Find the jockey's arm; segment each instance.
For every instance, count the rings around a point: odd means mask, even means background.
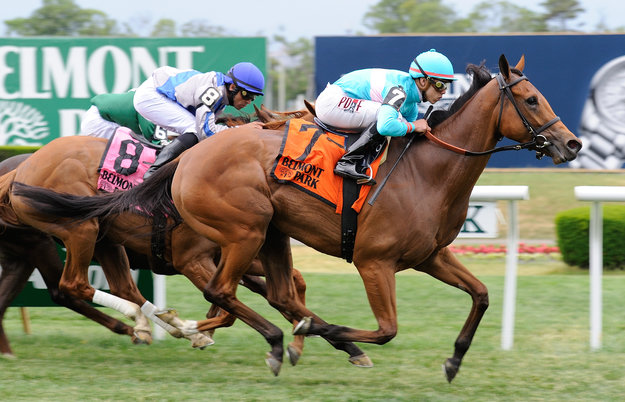
[[[225,130],[229,128],[227,125],[221,124],[216,124],[216,117],[214,112],[205,105],[201,105],[196,111],[196,118],[197,132],[201,134],[197,137],[201,139],[211,136],[221,131]]]
[[[415,122],[409,122],[403,117],[401,115],[399,111],[401,107],[406,99],[406,94],[401,86],[390,88],[379,110],[378,115],[376,128],[381,135],[390,136],[403,136],[411,132],[416,131],[420,128]],[[413,118],[417,116],[408,116],[407,117]]]

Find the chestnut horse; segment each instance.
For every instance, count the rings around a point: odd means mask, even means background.
[[[93,307],[85,302],[60,291],[58,286],[63,270],[63,262],[58,255],[56,243],[50,236],[30,227],[4,226],[0,232],[0,263],[2,270],[0,277],[0,352],[3,356],[14,357],[2,324],[6,310],[24,287],[34,269],[38,268],[53,302],[71,309],[100,324],[114,332],[131,336],[134,343],[151,343],[152,339],[147,329],[141,333],[141,338],[137,337],[133,328]],[[153,265],[149,258],[132,250],[126,249],[132,269],[152,269]],[[22,154],[0,161],[0,176],[13,170],[31,154]],[[264,295],[265,290],[264,285],[246,276],[244,284],[256,292]],[[290,351],[291,359],[298,359],[303,349],[303,337],[298,337],[301,341],[292,343]],[[193,346],[203,348],[208,341],[191,333],[190,336],[194,342]],[[158,273],[167,275],[180,273],[170,266],[161,266]],[[299,272],[294,272],[296,281],[303,295],[305,284]],[[219,249],[209,242],[209,249],[217,261]],[[206,239],[199,238],[199,244],[207,244]],[[230,320],[224,325],[231,325],[234,320]],[[228,314],[224,319],[232,319]],[[87,168],[98,168],[95,166],[87,166]],[[211,314],[216,314],[215,309]]]
[[[266,271],[267,297],[272,306],[294,320],[301,320],[294,333],[316,335],[341,342],[387,343],[396,335],[398,328],[396,309],[395,273],[408,269],[415,269],[468,293],[473,301],[470,312],[455,342],[454,354],[443,363],[447,380],[453,381],[488,305],[488,289],[457,259],[447,247],[457,236],[465,220],[471,191],[487,163],[493,148],[502,135],[520,143],[517,149],[531,149],[551,157],[555,164],[574,160],[582,144],[555,115],[547,100],[523,74],[524,58],[512,69],[503,55],[499,59],[500,72],[495,78],[482,66],[470,65],[467,70],[473,73],[472,87],[446,111],[435,112],[431,118],[433,130],[424,138],[395,138],[390,143],[386,160],[394,161],[402,157],[374,202],[365,203],[359,215],[353,257],[379,328],[368,330],[328,324],[298,301],[291,279],[292,264],[289,243],[290,237],[331,256],[341,256],[341,218],[331,206],[293,187],[277,183],[270,174],[281,146],[283,131],[260,130],[243,127],[234,129],[226,136],[217,136],[201,142],[139,186],[123,193],[81,199],[92,208],[90,216],[113,216],[156,197],[166,198],[170,180],[173,203],[165,210],[178,211],[187,226],[220,245],[222,253],[217,270],[203,292],[207,300],[225,309],[261,333],[272,347],[266,359],[275,376],[280,372],[284,350],[281,330],[236,298],[237,284],[255,256],[260,258]],[[15,184],[12,199],[44,210],[47,203],[38,189],[25,188]],[[391,170],[391,163],[380,166],[378,177],[385,177]],[[159,195],[153,192],[154,182],[160,182]],[[149,189],[143,186],[153,180]]]
[[[115,309],[132,319],[143,315],[140,308],[146,301],[136,288],[129,274],[129,265],[122,246],[143,255],[152,255],[151,240],[152,219],[132,214],[107,222],[104,237],[99,237],[100,224],[96,219],[78,224],[64,223],[26,207],[23,203],[10,201],[8,192],[13,180],[76,195],[96,195],[97,189],[98,167],[108,141],[99,138],[83,136],[58,138],[37,151],[13,172],[0,178],[0,197],[3,201],[0,216],[6,222],[16,225],[27,225],[60,239],[67,248],[67,259],[59,285],[62,291],[76,298],[92,301],[95,292],[87,280],[87,269],[93,253],[102,266],[110,286],[112,295],[106,300],[96,302]],[[214,272],[220,255],[220,249],[215,243],[197,234],[181,222],[174,228],[165,232],[167,248],[164,255],[165,259],[173,264],[176,272],[187,276],[198,289],[203,290]],[[235,317],[213,308],[209,312],[208,317],[218,316],[209,321],[206,335],[199,331],[204,331],[203,321],[185,322],[166,312],[147,316],[176,336],[184,336],[192,340],[194,347],[203,347],[213,342],[208,336],[215,328],[232,325]],[[371,362],[361,350],[351,343],[331,342],[335,347],[348,353],[353,364],[360,366],[370,366]],[[288,353],[291,363],[295,365],[302,353],[304,336],[296,336],[295,341],[289,344]],[[288,116],[304,117],[304,112],[275,113],[264,109],[256,111],[260,119],[283,119]],[[246,274],[240,282],[255,292],[265,295],[266,289],[263,282]],[[304,303],[305,282],[299,271],[293,270],[292,280],[299,300]],[[249,275],[265,275],[258,260],[250,264]],[[137,334],[146,339],[149,326],[142,325],[139,331],[135,328]],[[271,120],[284,126],[284,120]]]
[[[56,244],[50,236],[29,228],[22,228],[4,227],[0,232],[0,265],[2,269],[0,276],[0,355],[7,357],[14,357],[9,341],[4,330],[3,323],[5,312],[24,287],[35,268],[38,269],[46,285],[52,301],[73,310],[98,323],[116,333],[131,336],[135,342],[141,343],[139,339],[135,337],[133,328],[93,307],[87,303],[69,296],[59,291],[58,284],[62,273],[63,263],[58,255]],[[0,176],[14,169],[31,154],[22,154],[5,159],[0,164]]]

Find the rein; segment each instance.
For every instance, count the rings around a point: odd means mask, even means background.
[[[499,85],[500,95],[499,101],[500,107],[497,125],[497,131],[500,132],[500,127],[505,99],[509,99],[523,123],[532,137],[532,140],[527,142],[499,147],[484,151],[473,152],[450,144],[436,137],[428,129],[424,134],[427,139],[444,148],[459,154],[467,156],[481,156],[503,151],[527,149],[533,147],[536,149],[536,155],[537,159],[541,159],[544,154],[540,151],[551,144],[541,133],[561,119],[557,116],[536,130],[522,113],[515,100],[510,88],[520,82],[528,78],[523,74],[518,78],[510,83],[506,83],[500,72],[496,77]],[[368,201],[368,205],[373,205],[382,189],[385,185],[389,177],[417,135],[413,135],[382,182],[376,189]],[[433,106],[430,106],[425,117],[431,112]]]
[[[436,137],[429,131],[425,131],[425,136],[431,141],[442,147],[462,155],[471,156],[482,156],[502,151],[527,149],[534,147],[536,150],[536,157],[540,160],[544,154],[540,151],[551,144],[541,133],[561,119],[557,116],[536,130],[520,110],[515,100],[510,88],[520,82],[528,79],[524,74],[510,83],[506,83],[501,74],[497,74],[496,78],[499,84],[500,94],[500,107],[497,125],[497,131],[500,131],[500,127],[504,103],[505,100],[504,95],[509,99],[526,128],[532,137],[531,141],[523,143],[498,147],[486,151],[476,152],[467,150],[450,144]]]

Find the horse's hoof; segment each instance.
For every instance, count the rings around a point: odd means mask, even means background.
[[[209,346],[213,345],[215,343],[213,339],[208,336],[207,336],[202,333],[195,333],[195,334],[187,336],[188,339],[192,341],[192,347],[195,348],[202,350]]]
[[[349,358],[349,362],[358,367],[369,368],[373,367],[373,364],[370,358],[365,354],[360,354],[362,355],[353,356]]]
[[[147,339],[145,339],[139,338],[136,334],[136,332],[131,336],[131,340],[134,345],[140,345],[144,344],[149,345],[152,343],[145,340]],[[150,336],[150,340],[151,342],[151,338]]]
[[[0,355],[2,358],[10,360],[14,360],[18,358],[13,354],[11,353],[4,353]]]
[[[286,352],[288,358],[292,366],[296,366],[301,356],[301,353],[294,347],[290,345],[288,345]]]
[[[275,376],[278,376],[279,373],[281,368],[282,362],[277,359],[268,352],[265,361],[267,365]]]
[[[150,332],[143,330],[135,330],[133,334],[132,340],[134,344],[148,344],[148,345],[152,344],[153,339],[152,338],[151,332]]]
[[[453,364],[450,359],[447,359],[445,363],[442,367],[448,382],[451,383],[452,381],[455,377],[458,372],[459,368],[459,367]]]
[[[312,318],[310,317],[304,317],[295,327],[293,331],[293,335],[306,335],[311,326],[312,322]]]

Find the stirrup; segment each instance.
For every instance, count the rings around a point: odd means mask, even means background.
[[[367,171],[369,171],[368,175],[369,175],[368,179],[358,179],[356,180],[357,184],[362,185],[374,185],[377,183],[376,182],[373,178],[373,170],[369,164],[366,168],[365,173],[365,175]]]

